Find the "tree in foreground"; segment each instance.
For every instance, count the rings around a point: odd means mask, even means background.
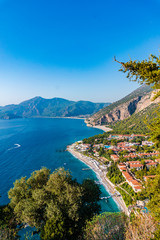
[[[133,61],[131,60],[127,62],[118,62],[115,57],[115,61],[121,64],[121,69],[119,70],[127,74],[127,78],[128,78],[133,81],[137,81],[141,84],[143,84],[150,85],[155,91],[154,97],[153,100],[154,100],[160,97],[160,56],[157,57],[153,55],[150,55],[149,59],[147,61],[146,59],[141,61]],[[150,180],[147,185],[145,190],[146,194],[146,195],[150,200],[148,207],[153,217],[160,222],[160,203],[159,205],[160,199],[159,187],[160,185],[160,172],[159,172],[154,180]],[[160,115],[157,111],[157,117],[152,120],[151,122],[147,122],[147,118],[146,121],[147,125],[150,130],[151,140],[154,142],[157,149],[160,149]],[[143,231],[140,231],[139,227],[141,222],[143,222],[141,216],[138,220],[133,223],[132,228],[134,227],[137,232],[141,233],[134,238],[129,235],[129,231],[127,234],[128,238],[126,239],[148,239],[146,240],[150,239],[151,234],[150,236],[149,232],[152,233],[155,229],[150,229],[150,227],[151,226],[146,226],[145,221],[144,222],[144,228],[142,227]],[[160,225],[158,225],[157,230],[154,234],[154,239],[160,239]],[[149,229],[151,230],[150,231],[147,230]]]
[[[41,170],[33,172],[29,180],[25,177],[15,181],[14,186],[9,192],[8,196],[11,200],[10,205],[13,209],[17,220],[19,224],[27,224],[32,227],[35,226],[41,233],[41,238],[45,240],[56,239],[78,239],[79,235],[81,235],[82,228],[87,220],[91,219],[96,214],[100,213],[100,207],[98,203],[100,199],[100,190],[93,180],[84,180],[82,184],[78,183],[74,178],[73,180],[70,173],[62,168],[55,170],[52,174],[47,168],[42,168]]]
[[[124,63],[124,62],[117,61],[115,57],[114,60],[122,65],[120,71],[127,73],[127,78],[128,78],[133,81],[137,81],[138,83],[143,84],[150,85],[153,89],[158,90],[160,89],[160,56],[158,56],[150,55],[149,59],[147,59],[140,61],[134,61],[130,60],[130,61]],[[158,98],[160,95],[160,91],[157,91],[155,97],[156,98]]]
[[[16,230],[17,225],[13,212],[13,210],[8,206],[0,206],[0,239],[6,240],[11,239],[9,240],[19,239],[17,232],[18,234],[17,228]]]
[[[112,240],[124,240],[125,238],[125,232],[127,220],[127,218],[124,213],[104,213],[102,214],[94,217],[92,221],[88,221],[84,233],[84,239],[87,240],[105,240],[103,239]]]
[[[139,82],[140,84],[144,84],[149,85],[155,90],[155,94],[153,100],[154,100],[159,97],[160,97],[160,56],[157,57],[151,54],[148,60],[147,59],[140,61],[134,61],[130,60],[130,61],[124,63],[124,62],[117,61],[115,57],[115,61],[121,64],[121,69],[119,70],[127,74],[127,78],[131,79],[130,80]],[[157,114],[157,118],[154,118],[153,121],[147,124],[151,134],[151,138],[155,143],[158,148],[160,148],[160,115],[158,112]]]

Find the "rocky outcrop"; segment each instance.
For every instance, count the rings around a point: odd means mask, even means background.
[[[160,101],[160,97],[157,99],[153,101],[152,101],[154,93],[152,92],[149,93],[143,96],[139,96],[132,99],[131,100],[119,105],[112,110],[102,116],[98,118],[98,113],[96,116],[96,114],[88,120],[90,124],[95,125],[99,124],[101,125],[109,123],[112,123],[121,120],[123,120],[131,116],[132,114],[137,113],[141,111],[153,103],[159,103]]]
[[[137,113],[151,105],[153,103],[159,103],[160,101],[160,97],[159,97],[155,100],[153,102],[153,99],[156,93],[154,90],[152,93],[145,95],[137,105],[137,109],[136,109],[135,113]]]

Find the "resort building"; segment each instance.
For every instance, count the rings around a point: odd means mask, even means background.
[[[127,169],[126,164],[124,163],[119,163],[118,167],[121,172],[124,171],[128,170]]]
[[[130,169],[142,170],[143,168],[143,164],[140,163],[134,164],[131,163],[129,166],[130,166]]]
[[[145,176],[143,177],[146,182],[150,179],[152,179],[156,177],[156,175],[152,175],[148,176]]]
[[[150,153],[141,153],[135,154],[129,153],[128,155],[124,155],[124,158],[128,159],[132,158],[133,159],[138,157],[141,158],[145,158],[149,157],[158,156],[160,153],[158,152],[152,152]]]
[[[142,187],[141,183],[140,183],[136,180],[127,172],[123,171],[122,174],[126,180],[128,184],[132,187],[135,192],[137,192],[141,191]]]
[[[155,162],[148,162],[150,163],[146,163],[147,170],[148,169],[151,167],[156,167],[157,165],[157,163]]]
[[[119,156],[118,156],[115,154],[111,154],[111,156],[110,156],[113,161],[116,162],[119,160]]]
[[[146,145],[149,146],[153,146],[155,144],[153,142],[149,141],[142,141],[142,146]]]

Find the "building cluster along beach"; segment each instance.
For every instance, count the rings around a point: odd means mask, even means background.
[[[137,212],[137,208],[143,215],[147,208],[146,208],[148,199],[144,198],[141,204],[139,204],[139,193],[143,194],[143,190],[145,189],[145,185],[149,179],[154,179],[156,175],[159,168],[159,158],[158,160],[159,153],[156,149],[152,141],[149,141],[149,137],[142,134],[113,134],[110,133],[111,129],[103,127],[106,133],[88,138],[77,142],[67,147],[67,150],[75,157],[86,164],[95,172],[101,183],[109,193],[119,207],[119,209],[126,213],[129,216],[131,212]]]
[[[100,180],[100,181],[103,185],[107,191],[108,193],[109,191],[110,196],[113,197],[113,198],[118,205],[121,211],[125,212],[127,216],[129,214],[128,211],[128,210],[122,197],[118,192],[115,187],[113,183],[106,177],[106,166],[102,165],[101,165],[94,159],[90,157],[86,156],[79,152],[76,148],[76,143],[73,144],[68,146],[67,149],[73,156],[77,158],[81,161],[85,163],[87,165],[95,172],[97,176]]]

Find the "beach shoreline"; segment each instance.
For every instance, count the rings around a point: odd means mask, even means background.
[[[99,129],[105,132],[108,132],[114,130],[110,128],[103,125],[93,125],[88,122],[87,119],[84,119],[85,124],[86,122],[87,127],[91,127]]]
[[[114,184],[110,182],[110,181],[106,176],[106,171],[102,171],[98,165],[99,164],[96,164],[97,161],[92,159],[92,158],[86,156],[79,152],[80,151],[75,150],[75,144],[76,146],[75,142],[74,144],[68,146],[67,149],[74,157],[83,162],[94,171],[97,177],[105,188],[109,195],[113,195],[115,196],[112,196],[117,205],[121,211],[126,212],[124,213],[128,216],[129,215],[128,210],[122,197],[121,196],[114,195],[117,190],[115,188]]]
[[[112,131],[112,129],[108,127],[100,125],[91,126],[93,125],[90,126],[88,125],[86,126],[91,127],[99,129],[105,131],[103,132],[107,132]]]

